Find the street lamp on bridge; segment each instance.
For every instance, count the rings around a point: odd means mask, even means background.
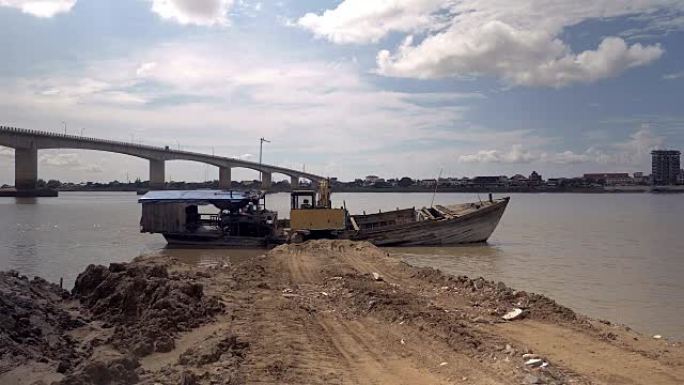
[[[262,163],[262,156],[263,144],[264,142],[268,143],[272,143],[270,141],[265,139],[266,138],[261,137],[260,140],[259,162],[260,167]],[[260,180],[263,184],[263,173],[260,169]]]

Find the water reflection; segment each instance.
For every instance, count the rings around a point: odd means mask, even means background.
[[[422,247],[388,248],[389,251],[395,255],[399,256],[411,264],[419,266],[428,266],[440,269],[448,273],[458,275],[481,276],[500,276],[502,272],[501,264],[505,262],[505,255],[498,247],[484,243],[475,245],[440,247]]]
[[[38,204],[39,201],[38,198],[34,197],[15,197],[14,199],[16,204]]]

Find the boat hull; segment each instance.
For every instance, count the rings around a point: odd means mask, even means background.
[[[200,247],[217,248],[221,247],[230,248],[261,248],[276,244],[270,239],[263,237],[231,236],[224,236],[216,234],[166,233],[162,236],[164,236],[169,246],[174,247]]]
[[[346,233],[344,237],[352,240],[367,241],[379,246],[431,246],[479,243],[487,241],[497,226],[510,200],[506,198],[497,201],[478,210],[455,218],[448,218],[436,220],[427,220],[375,229],[351,231]]]

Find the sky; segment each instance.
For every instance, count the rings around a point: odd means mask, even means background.
[[[259,161],[259,138],[264,137],[263,162],[347,180],[365,176],[433,178],[441,171],[444,176],[509,175],[539,171],[544,177],[575,176],[590,172],[650,171],[649,151],[656,148],[684,149],[684,0],[291,0],[269,1],[231,0],[0,0],[0,88],[0,124],[177,148]],[[62,149],[39,151],[39,177],[73,182],[148,179],[148,164],[144,159],[101,152]],[[167,180],[204,181],[218,178],[217,168],[187,161],[167,161]],[[14,151],[0,147],[0,183],[14,184]],[[233,169],[233,180],[259,178],[255,170]]]

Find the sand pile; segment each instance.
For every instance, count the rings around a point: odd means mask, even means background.
[[[91,265],[78,276],[72,294],[76,296],[94,319],[104,321],[106,326],[114,326],[114,332],[109,342],[121,351],[129,351],[138,356],[144,356],[153,352],[166,352],[174,349],[174,337],[179,332],[187,331],[200,325],[222,310],[222,306],[215,297],[205,297],[202,285],[194,282],[179,274],[169,274],[165,266],[156,264],[134,263],[113,263],[108,267]]]
[[[139,361],[135,357],[128,356],[113,359],[106,362],[100,361],[94,361],[88,362],[73,373],[68,375],[58,382],[52,385],[131,385],[139,382],[139,377],[136,371],[140,365]]]
[[[85,323],[81,320],[70,316],[63,307],[63,299],[69,297],[69,293],[59,287],[40,278],[30,279],[15,272],[0,272],[0,373],[31,359],[37,359],[43,362],[56,361],[60,363],[60,371],[64,371],[79,359],[79,355],[76,351],[75,342],[64,333]]]

